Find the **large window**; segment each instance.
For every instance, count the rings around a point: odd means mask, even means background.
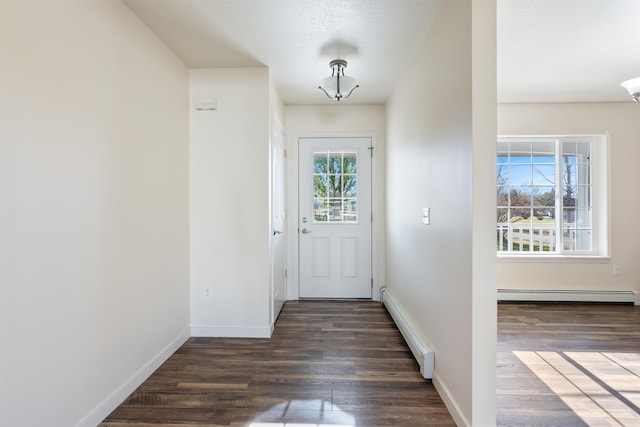
[[[598,211],[597,200],[604,200],[596,193],[604,190],[603,185],[594,185],[602,180],[596,180],[595,172],[603,172],[602,168],[595,166],[597,160],[601,165],[603,159],[596,159],[597,155],[604,157],[606,152],[601,149],[603,138],[595,137],[507,137],[498,139],[496,165],[497,197],[497,250],[499,254],[544,255],[602,255],[602,246],[597,243],[607,233],[596,219]]]

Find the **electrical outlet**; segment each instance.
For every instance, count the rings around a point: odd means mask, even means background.
[[[619,265],[614,265],[613,268],[613,275],[616,276],[621,276],[622,272],[622,267]]]
[[[208,288],[204,288],[204,292],[203,295],[204,299],[211,299],[212,297],[212,291],[210,287],[206,287]]]

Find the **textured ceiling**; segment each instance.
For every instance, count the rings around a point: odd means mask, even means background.
[[[498,100],[505,102],[568,102],[631,101],[628,93],[620,85],[621,81],[640,76],[640,0],[498,0],[498,48],[497,52],[498,78]]]
[[[345,59],[349,62],[345,73],[355,78],[361,87],[344,103],[380,104],[386,101],[394,85],[396,73],[406,68],[440,9],[443,0],[183,0],[124,0],[126,4],[191,68],[268,66],[286,104],[312,104],[333,103],[317,87],[321,80],[331,74],[329,61],[336,58]]]
[[[268,66],[286,105],[307,105],[333,103],[316,87],[322,79],[330,74],[329,60],[340,57],[348,61],[347,74],[355,77],[361,87],[343,103],[372,104],[385,103],[393,88],[396,74],[405,69],[437,16],[443,0],[123,0],[190,68]],[[497,0],[498,100],[502,102],[590,102],[626,101],[630,98],[619,82],[640,75],[640,0]]]

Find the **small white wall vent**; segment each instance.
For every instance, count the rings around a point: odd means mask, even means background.
[[[195,100],[194,101],[194,106],[196,111],[213,111],[217,110],[217,99],[212,97],[210,98],[199,98]]]

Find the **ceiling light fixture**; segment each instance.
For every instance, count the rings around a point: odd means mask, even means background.
[[[640,103],[640,77],[632,79],[622,82],[621,84],[629,93],[633,99],[636,103]]]
[[[329,98],[339,101],[350,96],[354,89],[360,87],[356,83],[355,79],[344,74],[344,69],[347,65],[347,61],[339,59],[335,59],[330,62],[330,66],[332,69],[332,75],[329,77],[322,80],[321,84],[318,88],[322,90]]]

